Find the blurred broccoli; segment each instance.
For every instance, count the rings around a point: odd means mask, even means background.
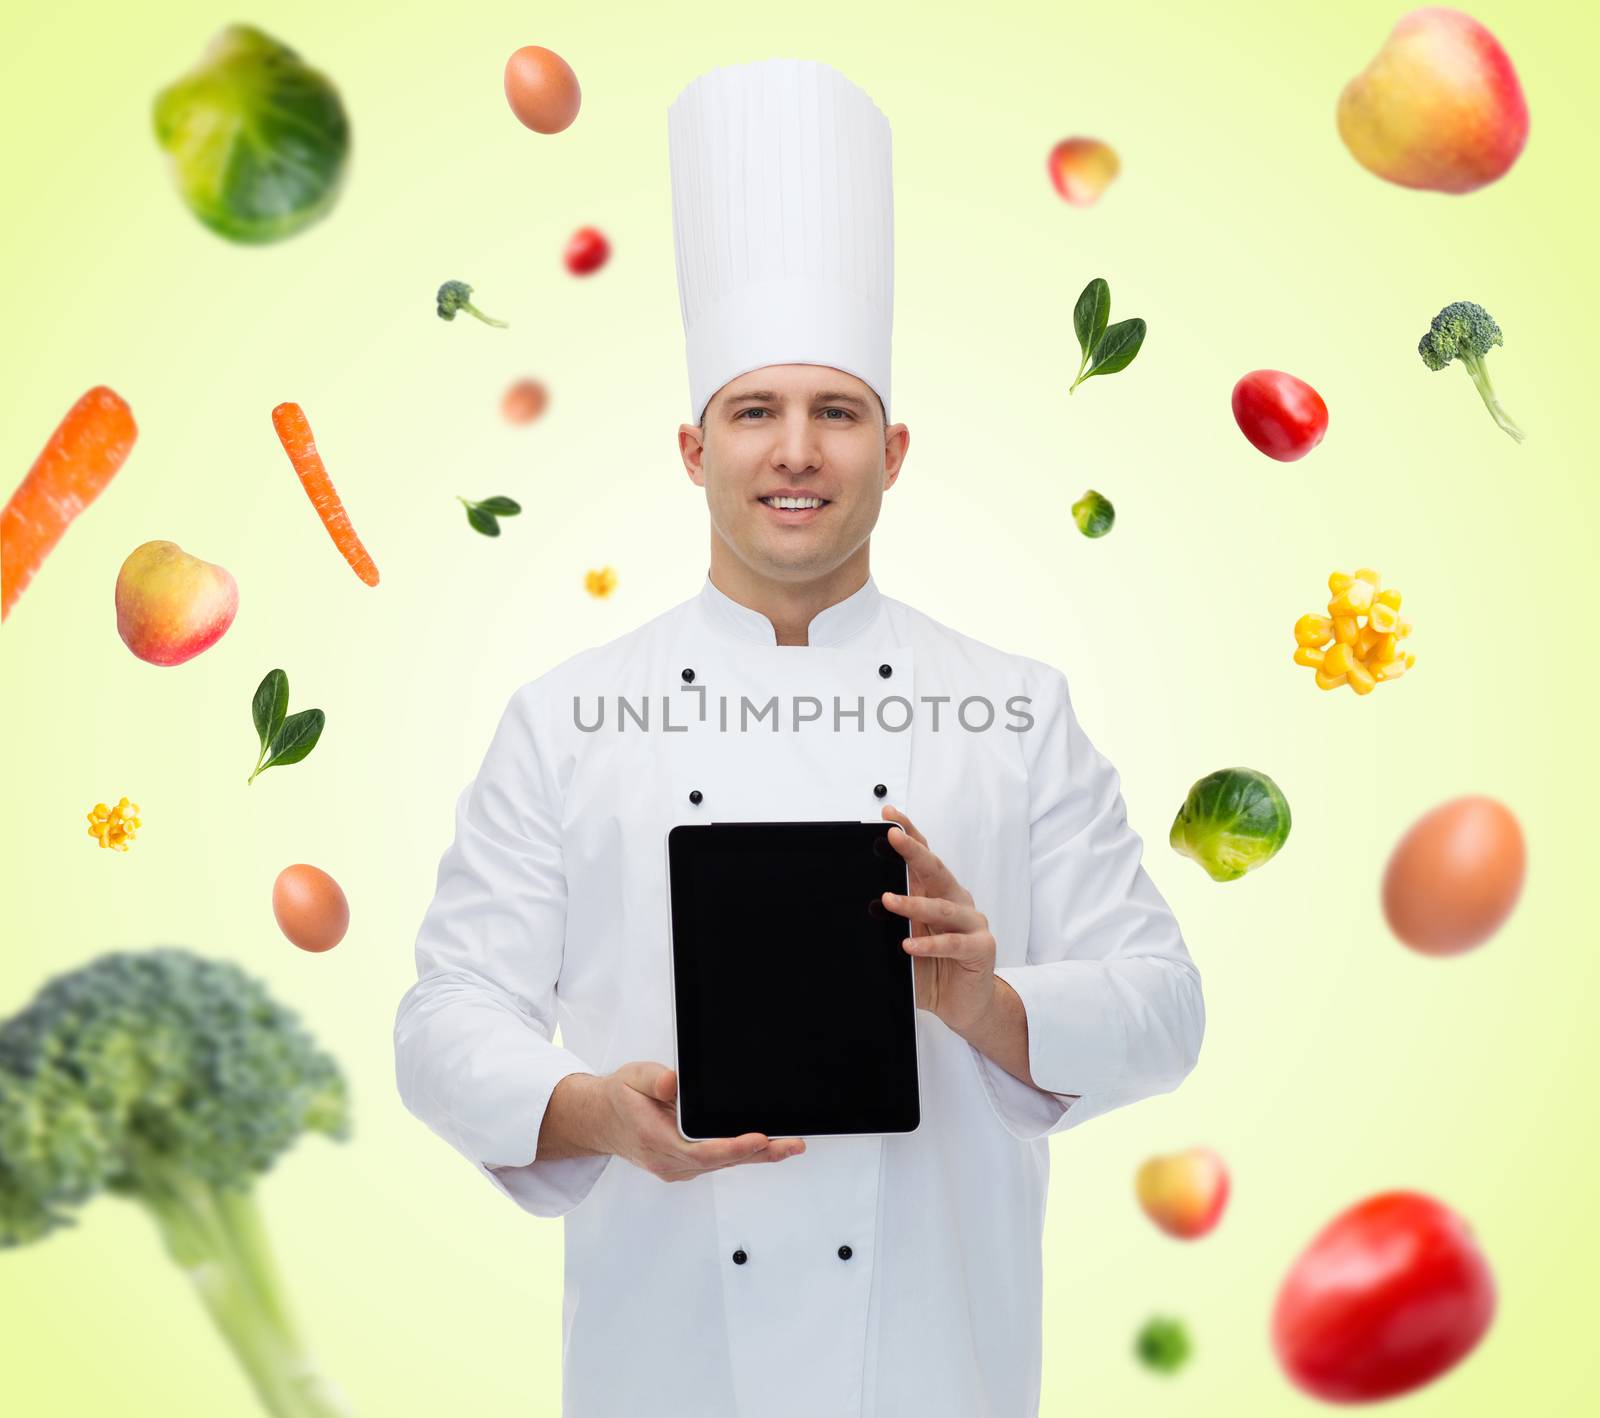
[[[338,1389],[316,1372],[284,1304],[252,1187],[304,1131],[342,1140],[349,1135],[346,1084],[334,1060],[320,1051],[295,1017],[240,968],[176,948],[113,953],[50,981],[21,1013],[0,1024],[0,1249],[31,1243],[75,1222],[71,1212],[103,1191],[140,1203],[151,1215],[173,1260],[187,1275],[274,1418],[334,1418],[350,1411]]]
[[[471,303],[472,287],[458,280],[450,280],[442,284],[437,293],[437,314],[444,320],[453,320],[458,311],[465,311],[484,323],[501,328],[509,327],[507,322],[489,317]]]
[[[1520,443],[1526,436],[1504,411],[1493,388],[1485,363],[1486,356],[1493,346],[1504,344],[1501,328],[1482,306],[1468,302],[1452,302],[1433,318],[1429,331],[1419,341],[1418,350],[1428,369],[1440,371],[1453,360],[1459,360],[1471,377],[1485,405],[1498,425]]]

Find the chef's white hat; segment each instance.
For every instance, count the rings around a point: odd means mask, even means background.
[[[893,215],[890,126],[870,97],[836,70],[820,62],[781,58],[715,69],[688,83],[669,108],[668,123],[676,265],[688,365],[692,420],[698,421],[716,390],[741,374],[767,365],[805,363],[833,366],[861,379],[878,394],[888,415],[893,297]]]

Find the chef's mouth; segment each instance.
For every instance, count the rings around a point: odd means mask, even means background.
[[[757,498],[760,503],[776,511],[795,514],[819,511],[831,504],[831,500],[816,497],[788,498],[774,496]]]

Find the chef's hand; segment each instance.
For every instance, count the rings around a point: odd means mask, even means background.
[[[911,934],[903,946],[913,957],[916,1007],[931,1011],[955,1032],[963,1033],[988,1012],[994,999],[996,946],[985,916],[975,908],[974,899],[930,849],[924,836],[900,810],[885,804],[881,814],[894,823],[887,837],[907,863],[910,896],[884,892],[884,907],[911,920]]]
[[[607,1150],[667,1182],[684,1181],[713,1170],[744,1163],[776,1162],[804,1151],[805,1145],[800,1138],[770,1139],[762,1133],[749,1133],[733,1138],[688,1142],[678,1133],[675,1108],[677,1071],[655,1062],[637,1061],[625,1064],[603,1079],[608,1106]]]

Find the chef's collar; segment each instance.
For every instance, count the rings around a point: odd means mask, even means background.
[[[882,598],[871,573],[858,590],[841,600],[822,609],[810,620],[807,631],[807,646],[783,647],[801,649],[811,647],[840,645],[867,628],[878,615]],[[698,599],[702,613],[718,628],[737,638],[754,643],[777,646],[776,628],[766,615],[731,598],[713,584],[708,573]]]

